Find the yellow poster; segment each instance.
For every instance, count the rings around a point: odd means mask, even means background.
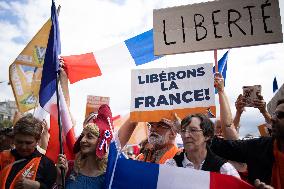
[[[14,62],[10,65],[9,70],[9,78],[14,95],[19,111],[22,113],[34,108],[37,104],[42,72],[42,68],[44,63],[44,59],[48,41],[49,34],[51,26],[51,20],[49,19],[32,39],[18,56]]]

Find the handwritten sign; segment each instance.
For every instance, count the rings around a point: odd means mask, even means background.
[[[180,67],[164,68],[146,69],[132,70],[131,81],[131,112],[130,116],[132,121],[160,121],[161,118],[166,118],[173,119],[173,112],[177,113],[182,118],[191,113],[204,113],[210,115],[210,117],[215,117],[216,112],[213,82],[212,64],[202,64],[198,65],[193,65]]]
[[[109,101],[110,99],[109,97],[105,97],[97,96],[88,95],[87,97],[86,112],[85,117],[87,117],[91,112],[98,113],[98,111],[99,107],[103,104],[105,104],[109,105]]]
[[[202,51],[216,49],[220,49],[255,45],[276,43],[283,42],[283,38],[280,13],[279,4],[278,0],[218,0],[220,1],[215,1],[197,4],[154,10],[153,16],[154,18],[153,24],[154,30],[154,54],[156,55],[175,54],[180,53]]]

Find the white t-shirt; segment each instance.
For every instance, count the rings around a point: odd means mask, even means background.
[[[235,177],[240,178],[240,176],[237,171],[233,166],[233,165],[227,162],[228,163],[223,164],[220,169],[220,173],[223,174],[235,176]],[[183,167],[186,168],[190,168],[194,169],[194,164],[189,160],[188,159],[185,154],[184,152],[184,158],[182,162]],[[170,159],[165,162],[166,165],[175,166],[177,166],[177,164],[175,160],[174,159]],[[200,168],[199,171],[204,163],[204,160],[200,165]]]

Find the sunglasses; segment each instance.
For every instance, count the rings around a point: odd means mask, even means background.
[[[165,129],[170,129],[172,128],[168,125],[162,122],[148,122],[147,125],[150,129],[153,125],[154,126],[161,127]]]
[[[283,119],[284,117],[284,112],[274,112],[273,115],[273,117],[276,117],[278,119]]]

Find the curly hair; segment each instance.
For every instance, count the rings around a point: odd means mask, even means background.
[[[72,178],[75,179],[83,165],[85,160],[86,160],[86,156],[81,153],[80,149],[79,145],[77,150],[79,150],[75,157],[74,166],[74,175],[72,175]],[[106,170],[108,157],[108,153],[107,152],[103,158],[96,157],[95,155],[94,163],[96,163],[98,167],[99,171],[99,172],[104,173]],[[97,125],[93,123],[88,123],[88,124],[84,126],[84,130],[87,130],[92,133],[97,137],[99,137],[99,129]],[[78,146],[82,138],[81,135],[76,142]]]
[[[26,135],[30,135],[34,137],[35,137],[36,140],[38,140],[42,137],[41,136],[43,130],[43,126],[42,121],[41,121],[33,116],[32,114],[28,114],[24,116],[17,121],[14,127],[13,133],[14,135],[21,134]]]

